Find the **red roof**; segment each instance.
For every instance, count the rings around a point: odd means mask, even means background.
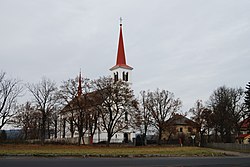
[[[111,68],[110,70],[113,70],[120,67],[127,69],[132,69],[130,70],[134,69],[126,64],[126,60],[124,46],[123,40],[122,29],[122,24],[120,24],[120,34],[119,38],[118,49],[117,56],[116,65]]]
[[[248,119],[244,119],[241,123],[241,128],[248,128],[250,123],[250,118],[246,118]]]
[[[241,134],[236,138],[244,138],[250,135],[250,134]]]

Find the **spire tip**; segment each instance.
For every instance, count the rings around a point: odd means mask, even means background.
[[[122,26],[122,17],[120,17],[120,26]]]

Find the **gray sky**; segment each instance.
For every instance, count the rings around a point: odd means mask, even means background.
[[[10,77],[17,77],[25,82],[36,83],[44,76],[54,80],[60,85],[61,81],[76,77],[81,67],[84,76],[93,79],[110,74],[109,68],[115,65],[117,50],[119,30],[119,17],[123,17],[123,31],[127,64],[133,67],[133,88],[137,97],[140,90],[153,90],[157,88],[169,90],[182,100],[184,112],[193,106],[197,99],[207,100],[216,88],[223,85],[230,87],[244,87],[250,80],[249,76],[250,68],[250,0],[156,0],[152,1],[140,0],[38,0],[0,0],[0,70],[7,72]]]

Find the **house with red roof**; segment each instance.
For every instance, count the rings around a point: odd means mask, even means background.
[[[237,142],[239,143],[246,144],[250,144],[250,118],[246,118],[248,119],[244,119],[240,124],[241,124],[240,129],[240,135],[237,136]]]

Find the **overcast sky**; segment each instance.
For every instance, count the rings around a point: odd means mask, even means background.
[[[77,77],[81,67],[84,77],[94,79],[111,74],[109,68],[115,65],[117,50],[119,30],[119,17],[123,17],[123,31],[127,64],[134,67],[132,79],[136,96],[143,90],[165,89],[174,93],[176,98],[180,98],[183,102],[182,111],[186,111],[193,106],[197,99],[207,100],[212,93],[217,87],[225,85],[229,87],[244,87],[250,80],[250,0],[156,0],[152,1],[140,0],[32,0],[0,0],[0,70],[7,72],[8,76],[18,78],[24,82],[37,83],[44,76],[53,80],[60,86],[61,81]]]

